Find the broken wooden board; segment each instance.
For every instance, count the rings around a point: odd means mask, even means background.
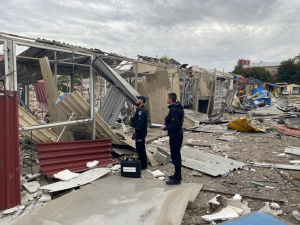
[[[262,163],[254,163],[251,165],[259,167],[269,167],[281,169],[294,170],[300,170],[300,166],[294,165],[290,165],[278,164]]]
[[[49,65],[46,59],[47,58],[40,58],[39,60],[40,64],[46,91],[48,105],[49,115],[51,123],[66,121],[68,121],[68,115],[69,115],[73,114],[66,114],[61,108],[56,105],[56,101],[60,96],[56,85]],[[64,131],[62,135],[62,139],[65,141],[74,141],[74,138],[71,131]],[[53,127],[52,129],[54,133],[58,135],[62,132],[63,128],[64,127]]]
[[[286,147],[284,152],[287,153],[300,156],[300,148],[299,147],[289,146],[287,147]]]
[[[149,98],[150,113],[151,111],[150,119],[151,123],[162,124],[168,112],[167,104],[165,100],[167,97],[168,93],[170,93],[171,89],[171,85],[169,80],[168,73],[167,71],[157,71],[156,73],[148,75],[147,74],[146,78],[148,89]]]

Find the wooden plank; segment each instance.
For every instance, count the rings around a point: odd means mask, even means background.
[[[60,96],[52,74],[51,70],[47,61],[45,58],[40,58],[39,61],[40,62],[41,70],[45,84],[49,113],[51,123],[66,121],[68,121],[68,116],[61,108],[57,106],[56,101]],[[66,141],[72,141],[75,139],[74,138],[71,131],[65,131],[62,135],[62,139]],[[51,130],[59,136],[63,129],[63,127],[55,127]]]
[[[286,147],[284,152],[287,153],[300,156],[300,148],[298,147],[289,146],[287,147]]]
[[[166,100],[167,96],[171,91],[171,87],[167,71],[157,71],[156,73],[149,75],[146,76],[146,79],[148,87],[149,99],[151,115],[150,116],[151,123],[155,123],[160,124],[164,122],[164,117],[168,114],[168,110]]]

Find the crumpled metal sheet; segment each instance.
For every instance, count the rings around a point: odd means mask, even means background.
[[[247,132],[260,131],[260,129],[254,127],[250,125],[250,124],[247,119],[247,117],[241,117],[234,121],[233,121],[230,122],[226,125],[232,129],[244,132]]]

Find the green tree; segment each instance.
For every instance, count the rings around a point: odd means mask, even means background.
[[[57,84],[58,90],[59,90],[66,93],[69,90],[67,86],[63,85],[63,83],[67,83],[67,84],[71,82],[70,79],[71,79],[70,76],[64,76],[62,75],[57,78]],[[78,75],[78,74],[74,76],[74,84],[80,85],[81,83],[81,75]]]
[[[290,83],[299,83],[300,79],[299,72],[300,74],[298,62],[297,64],[293,61],[295,60],[290,59],[283,61],[282,61],[278,69],[278,74],[277,81]]]
[[[240,66],[236,66],[234,70],[231,72],[238,75],[241,75],[242,74],[244,70],[242,65],[238,65]]]
[[[163,61],[167,62],[171,59],[165,55],[161,57],[160,60]]]
[[[273,82],[274,80],[269,71],[266,71],[265,68],[261,67],[259,67],[243,68],[242,66],[238,66],[231,72],[235,74],[241,75],[246,78],[252,78],[260,80],[266,82]]]

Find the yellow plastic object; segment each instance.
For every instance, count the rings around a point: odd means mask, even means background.
[[[250,125],[248,121],[246,116],[244,117],[238,118],[237,120],[229,122],[229,123],[226,125],[232,129],[244,132],[260,131],[258,130],[261,130]]]
[[[252,96],[251,97],[250,99],[257,97],[259,94],[259,92],[258,92]]]
[[[280,90],[278,88],[276,89],[272,92],[273,95]]]

